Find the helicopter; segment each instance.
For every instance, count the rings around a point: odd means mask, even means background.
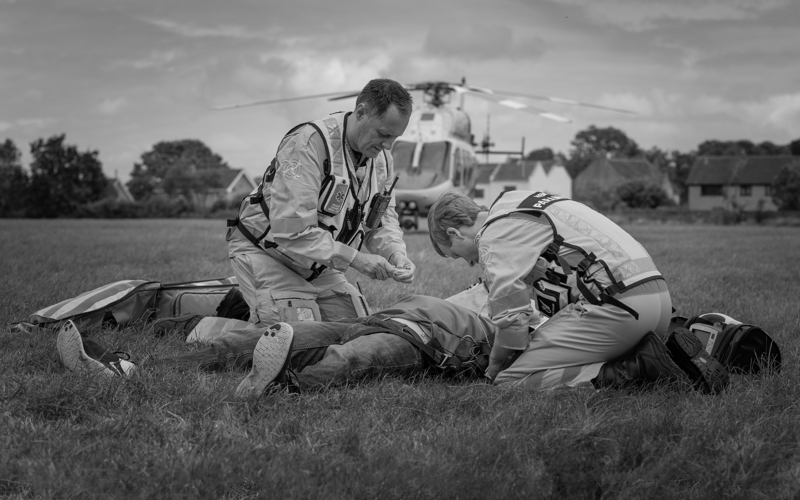
[[[546,119],[563,123],[571,123],[569,118],[534,107],[511,97],[518,97],[593,108],[629,114],[636,114],[631,111],[561,98],[495,90],[465,84],[467,79],[463,78],[460,83],[429,81],[404,85],[409,92],[423,92],[423,106],[412,111],[405,133],[396,139],[391,149],[395,173],[399,176],[394,192],[400,225],[406,230],[419,229],[419,216],[426,216],[430,208],[443,192],[453,191],[469,195],[474,187],[478,177],[478,154],[518,154],[524,157],[524,137],[521,151],[492,151],[488,133],[479,145],[472,133],[470,116],[464,110],[464,96],[468,95],[519,111],[534,114]],[[221,107],[216,109],[231,109],[243,107],[326,97],[331,101],[357,97],[361,91],[345,91],[254,102]],[[458,107],[451,104],[453,93],[460,97]]]

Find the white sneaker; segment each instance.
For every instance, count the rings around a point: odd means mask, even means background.
[[[84,348],[83,339],[75,324],[69,319],[59,330],[57,341],[57,350],[64,365],[71,371],[99,377],[110,378],[119,375],[127,375],[137,366],[129,361],[118,358],[115,354],[108,357],[117,359],[107,362],[103,362],[87,354]]]
[[[252,368],[250,372],[242,381],[236,389],[236,398],[258,397],[262,395],[267,386],[276,380],[288,364],[293,342],[293,329],[288,323],[277,323],[267,328],[259,340],[254,350]]]

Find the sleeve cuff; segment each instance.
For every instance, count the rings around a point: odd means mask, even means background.
[[[497,333],[495,341],[502,347],[510,349],[519,350],[526,349],[529,341],[528,325],[522,325],[520,326],[510,326],[502,329]]]
[[[334,242],[334,255],[331,260],[333,268],[340,271],[346,271],[358,253],[356,249],[339,242]]]

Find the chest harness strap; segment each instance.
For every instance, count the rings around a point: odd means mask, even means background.
[[[344,165],[350,180],[350,190],[354,200],[354,206],[345,213],[345,227],[340,232],[336,240],[341,242],[350,241],[357,233],[363,219],[363,206],[360,202],[354,187],[355,183],[351,171]],[[278,247],[276,243],[264,240],[271,228],[270,224],[261,235],[257,237],[245,226],[237,213],[236,218],[227,220],[227,227],[236,227],[248,241],[260,249],[265,250]],[[265,184],[273,182],[277,169],[277,158],[273,158],[262,179],[255,194],[249,196],[249,202],[252,206],[258,203],[268,221],[270,210],[265,201],[263,191]],[[311,125],[323,138],[323,143],[325,147],[326,158],[323,162],[324,177],[322,190],[326,189],[324,184],[332,181],[330,161],[330,153],[327,142],[319,127],[314,122],[306,122],[293,127],[286,135],[286,137],[305,125]],[[310,282],[317,278],[327,267],[314,262],[311,269],[312,273],[306,280]],[[318,226],[333,234],[336,228],[319,222]]]

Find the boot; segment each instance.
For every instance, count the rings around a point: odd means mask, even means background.
[[[237,288],[231,288],[226,294],[218,306],[216,310],[215,316],[220,317],[245,321],[249,321],[250,311],[249,306],[245,300],[241,291]]]
[[[631,352],[616,360],[607,362],[602,366],[599,374],[592,382],[596,388],[611,387],[639,387],[658,382],[666,382],[689,385],[690,380],[686,373],[673,361],[667,348],[658,336],[652,332],[648,332]]]
[[[718,361],[705,352],[702,344],[695,334],[688,329],[681,327],[671,332],[667,340],[666,345],[670,352],[674,361],[682,370],[688,374],[697,390],[706,393],[718,394],[729,385],[729,374],[726,368]]]

